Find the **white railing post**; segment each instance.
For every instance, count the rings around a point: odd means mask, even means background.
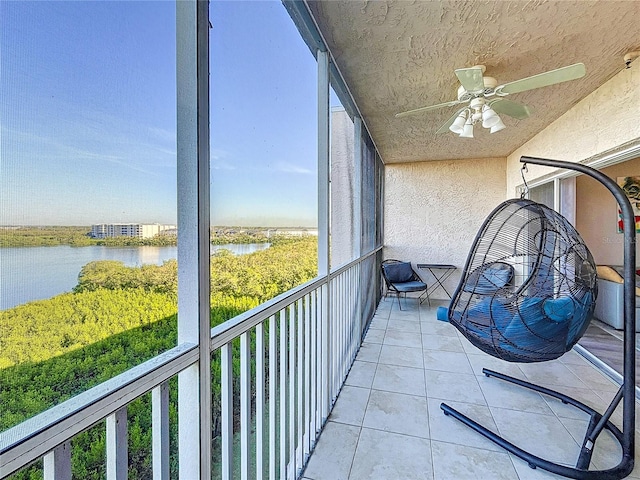
[[[114,413],[106,418],[106,476],[107,480],[127,480],[128,474],[128,436],[127,413],[127,408],[123,407]]]
[[[280,374],[280,380],[279,384],[280,392],[279,398],[280,404],[280,422],[279,431],[280,443],[279,447],[280,461],[280,479],[286,479],[287,463],[286,457],[287,453],[286,447],[287,441],[287,432],[286,427],[287,419],[286,415],[287,397],[287,330],[286,308],[279,312],[280,342],[279,357],[278,355]]]
[[[165,382],[152,390],[152,456],[153,480],[169,480],[169,457],[170,453],[169,444],[169,387],[167,382]]]
[[[233,465],[233,386],[232,347],[229,342],[221,347],[221,412],[222,460],[222,479],[232,479]]]
[[[250,348],[249,331],[242,333],[240,340],[240,456],[241,480],[249,480],[250,462],[250,457],[249,438],[251,427],[251,381],[250,377],[251,369],[251,355]]]
[[[276,452],[276,431],[277,427],[276,423],[277,415],[276,403],[277,387],[277,367],[278,363],[277,338],[277,323],[276,316],[272,315],[269,319],[269,350],[268,354],[269,362],[269,479],[276,479],[276,467],[277,463]]]
[[[313,293],[305,295],[304,310],[305,308],[304,316],[305,320],[304,331],[304,415],[303,438],[303,462],[306,462],[310,451],[312,432],[310,431],[311,421],[311,400],[310,393],[313,386],[310,372],[312,359],[310,350],[311,344],[311,305]]]
[[[264,458],[264,436],[265,394],[265,359],[264,336],[264,323],[261,323],[256,326],[256,396],[256,480],[263,480]]]
[[[71,446],[69,440],[44,456],[44,480],[72,480],[71,465]]]

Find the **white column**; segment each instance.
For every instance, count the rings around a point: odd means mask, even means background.
[[[330,186],[329,182],[330,168],[330,128],[329,121],[330,117],[329,98],[329,56],[327,51],[318,51],[317,55],[318,71],[318,189],[318,275],[322,276],[329,273],[329,217],[330,211],[329,204]]]
[[[317,54],[318,72],[318,276],[328,276],[330,267],[329,248],[329,204],[330,144],[329,117],[330,113],[329,100],[329,52],[319,50]],[[330,326],[330,287],[328,284],[322,289],[321,304],[319,320],[321,324],[322,339],[321,366],[323,384],[322,411],[322,423],[328,414],[330,398],[329,373],[329,362],[331,361],[329,347],[329,341],[331,333]]]
[[[193,343],[199,345],[199,363],[178,374],[179,455],[180,479],[210,479],[211,461],[211,409],[209,263],[209,91],[208,80],[209,58],[208,49],[209,41],[208,2],[190,0],[176,2],[177,37],[177,149],[178,207],[178,343]]]

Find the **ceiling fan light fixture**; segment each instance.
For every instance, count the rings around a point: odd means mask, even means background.
[[[482,117],[482,126],[485,128],[491,128],[501,122],[500,118],[494,110],[490,106],[486,106],[483,108]]]
[[[469,118],[465,124],[463,129],[459,136],[463,138],[474,138],[473,131],[473,125]]]
[[[462,111],[453,123],[449,128],[453,133],[460,134],[463,132],[464,126],[467,118],[466,115],[466,111]]]
[[[492,134],[504,129],[506,126],[498,116],[498,121],[495,125],[490,128],[490,133]]]

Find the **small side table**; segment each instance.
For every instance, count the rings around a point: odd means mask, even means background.
[[[457,268],[455,265],[445,264],[416,264],[417,268],[420,269],[426,270],[434,277],[435,281],[427,290],[427,298],[437,290],[442,289],[449,298],[452,298],[443,283]]]

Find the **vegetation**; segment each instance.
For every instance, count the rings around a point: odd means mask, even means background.
[[[90,237],[91,228],[87,226],[23,226],[21,227],[0,227],[0,247],[56,246],[62,245],[77,246],[104,246],[117,247],[140,246],[177,246],[177,236],[160,234],[150,238],[117,237],[98,239]],[[211,245],[238,244],[269,243],[274,239],[265,235],[266,229],[216,228],[211,231]]]
[[[90,231],[90,227],[58,226],[49,226],[37,227],[3,227],[0,231],[0,247],[48,246],[64,245],[79,246],[87,246],[95,244],[89,235]]]
[[[0,227],[0,247],[58,246],[67,245],[76,247],[89,246],[109,246],[114,247],[137,246],[173,246],[177,244],[177,237],[173,235],[157,235],[151,238],[144,239],[128,237],[121,237],[98,239],[90,237],[91,227],[67,226],[35,226],[31,227]]]
[[[176,345],[177,337],[176,307],[177,291],[177,266],[174,260],[160,266],[126,267],[120,262],[103,261],[89,263],[83,268],[75,292],[60,295],[48,300],[34,302],[0,312],[0,432],[38,413],[139,364]],[[316,270],[316,238],[275,239],[269,249],[242,256],[222,252],[211,257],[211,325],[215,326],[315,276]],[[150,479],[151,411],[149,394],[131,403],[128,409],[130,479]],[[105,430],[102,424],[74,438],[72,455],[74,478],[104,479]],[[176,453],[177,415],[176,408],[177,388],[175,380],[170,383],[171,410],[170,414],[173,479],[177,466]],[[22,480],[42,478],[41,466],[36,464],[11,477]],[[213,381],[212,397],[215,413],[220,406],[219,382]],[[220,377],[220,357],[216,353],[212,357],[212,378]],[[219,434],[220,422],[214,413],[214,437]],[[234,355],[234,373],[239,373],[238,356]]]

